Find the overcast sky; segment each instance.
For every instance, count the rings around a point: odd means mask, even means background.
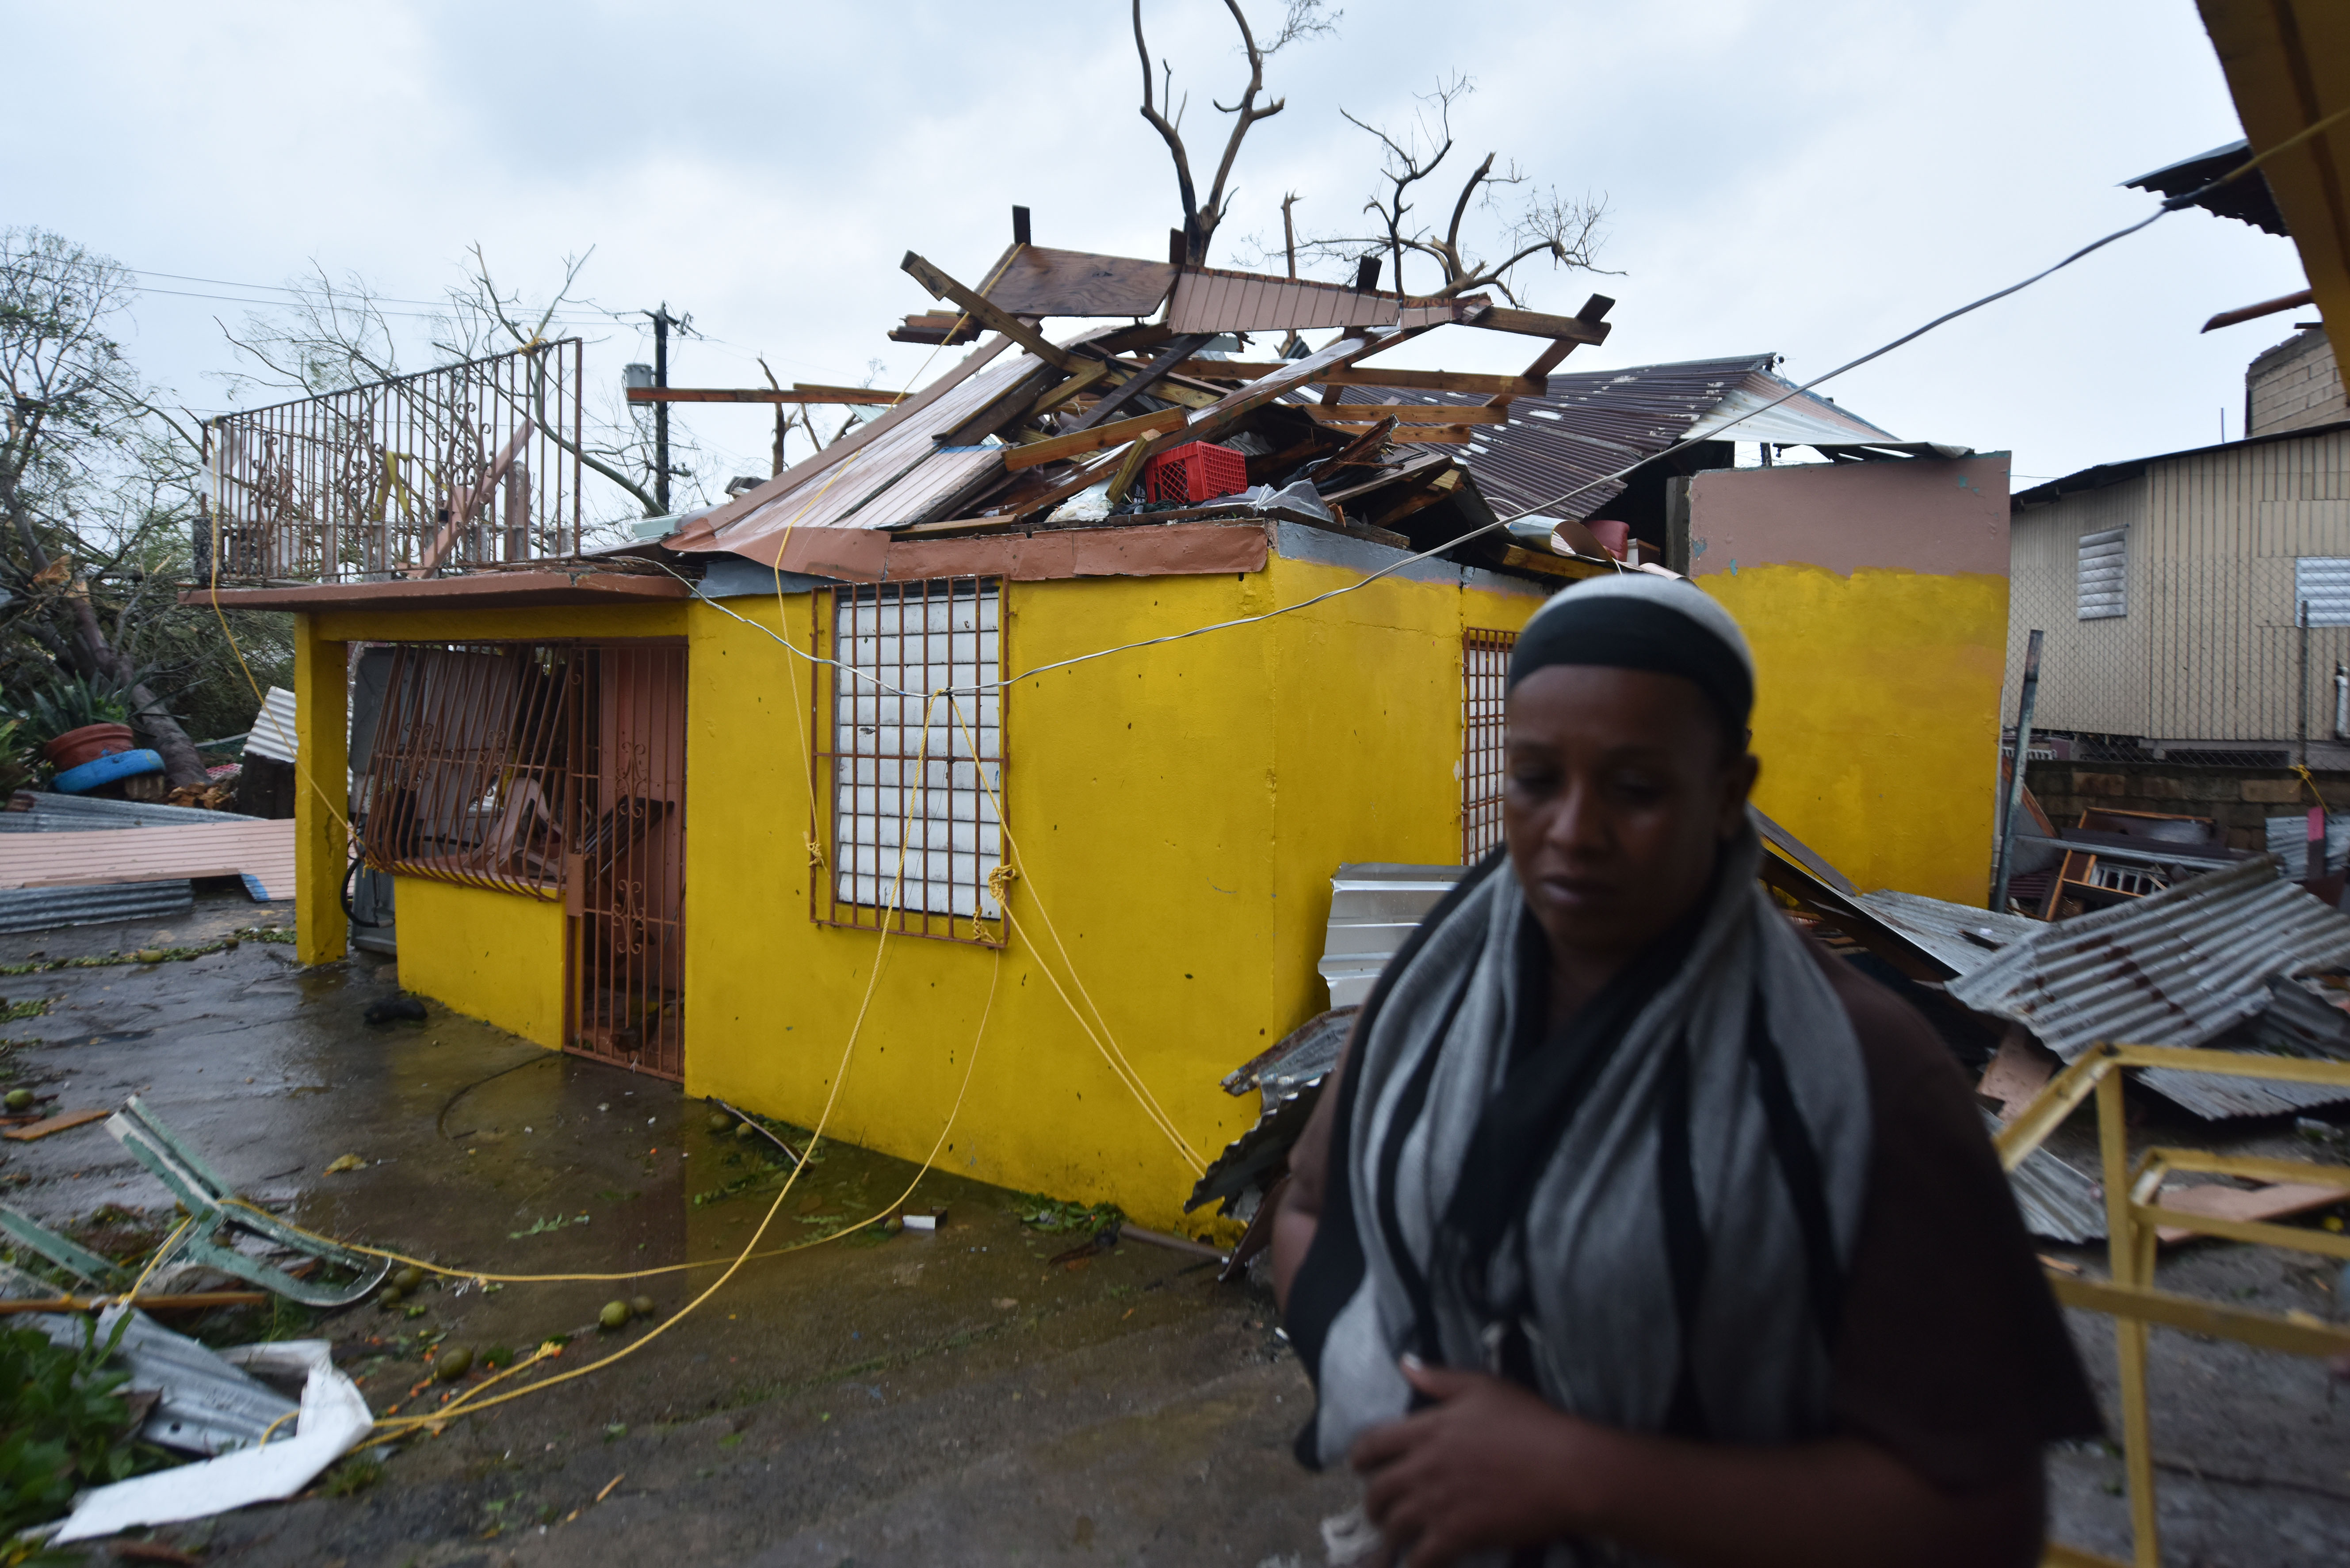
[[[1158,257],[1179,212],[1166,152],[1136,111],[1139,70],[1123,4],[469,4],[75,5],[0,0],[16,146],[0,223],[47,226],[147,274],[125,340],[148,374],[200,410],[227,406],[222,330],[244,306],[159,291],[260,296],[155,274],[272,286],[317,265],[409,300],[435,298],[478,241],[504,284],[543,294],[566,254],[595,250],[581,291],[616,312],[667,303],[706,334],[672,356],[677,385],[757,385],[759,353],[785,379],[902,385],[928,352],[886,340],[890,323],[931,303],[897,265],[908,248],[975,281],[1008,241],[1011,204],[1034,208],[1036,243]],[[1606,277],[1525,271],[1533,306],[1571,312],[1594,287],[1618,297],[1611,342],[1569,359],[1570,370],[1771,350],[1801,380],[2152,210],[2118,182],[2241,135],[2191,0],[1690,0],[1641,6],[1591,0],[1451,6],[1354,0],[1336,32],[1277,57],[1268,85],[1289,107],[1250,134],[1212,264],[1252,265],[1252,234],[1277,244],[1284,191],[1308,233],[1347,227],[1376,174],[1372,147],[1338,112],[1399,125],[1442,73],[1475,81],[1455,116],[1459,174],[1491,150],[1563,193],[1607,200]],[[2241,431],[2243,365],[2308,311],[2198,337],[2207,315],[2303,286],[2289,242],[2189,211],[1823,389],[1900,437],[2013,450],[2020,484],[2102,461],[2207,443]],[[1152,53],[1171,59],[1196,164],[1212,166],[1242,70],[1228,17],[1213,0],[1145,0]],[[703,477],[764,472],[765,410],[701,409],[681,417],[704,442]],[[1395,355],[1397,364],[1515,369],[1533,341],[1449,327]],[[578,311],[599,385],[650,352],[638,325]]]

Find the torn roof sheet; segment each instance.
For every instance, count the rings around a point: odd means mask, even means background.
[[[2098,1042],[2179,1046],[2198,1046],[2262,1012],[2270,1004],[2270,981],[2277,975],[2303,973],[2350,964],[2350,919],[2277,876],[2273,862],[2258,857],[2125,904],[2067,919],[2002,950],[1987,963],[1949,982],[1949,994],[1969,1007],[2022,1023],[2067,1063]]]
[[[1482,493],[1501,511],[1532,508],[1579,520],[1597,512],[1623,490],[1621,481],[1598,482],[1606,475],[1684,440],[1708,438],[1738,418],[1792,390],[1794,385],[1770,372],[1778,356],[1766,354],[1550,376],[1546,394],[1513,399],[1508,425],[1480,428],[1465,447],[1466,462]],[[1894,441],[1894,436],[1815,394],[1804,393],[1727,431],[1725,439],[1798,444]],[[1471,405],[1485,400],[1476,394],[1397,391],[1352,386],[1344,389],[1342,402]]]
[[[1984,966],[2001,949],[2049,929],[2041,920],[1888,889],[1856,896],[1856,901],[1956,974],[1964,975]]]
[[[1169,263],[1016,244],[985,275],[994,279],[983,291],[985,298],[1014,315],[1042,317],[1148,317],[1157,312],[1175,283],[1179,268]]]

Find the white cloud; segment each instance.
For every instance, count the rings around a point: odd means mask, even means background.
[[[1134,110],[1139,68],[1122,5],[435,5],[62,7],[5,0],[0,28],[31,69],[12,81],[12,122],[52,129],[21,147],[0,221],[51,226],[139,268],[271,284],[317,263],[411,297],[432,296],[477,240],[510,283],[544,287],[562,254],[597,247],[584,286],[608,306],[686,309],[714,340],[677,348],[676,379],[742,385],[761,352],[787,378],[855,381],[876,357],[893,385],[928,357],[882,336],[895,317],[930,303],[897,266],[907,248],[975,278],[1004,244],[1012,202],[1034,208],[1038,242],[1158,256],[1176,212],[1166,155]],[[2151,209],[2117,181],[2241,134],[2191,5],[1966,0],[1939,5],[1502,3],[1449,9],[1357,0],[1340,35],[1276,61],[1270,87],[1290,108],[1251,135],[1219,261],[1250,233],[1278,239],[1280,194],[1298,190],[1303,225],[1337,226],[1367,193],[1373,159],[1337,109],[1391,121],[1446,70],[1477,78],[1458,121],[1463,170],[1490,149],[1569,192],[1609,196],[1613,279],[1534,276],[1536,304],[1571,310],[1591,286],[1618,296],[1615,340],[1568,368],[1777,349],[1800,379],[2020,275]],[[2204,441],[2240,429],[2242,365],[2291,318],[2198,337],[2205,315],[2302,286],[2288,243],[2191,211],[1849,378],[1834,395],[1900,435],[2013,449],[2026,475]],[[1220,5],[1153,0],[1146,8],[1154,52],[1171,56],[1203,184],[1238,65]],[[154,295],[138,306],[134,353],[192,404],[218,404],[221,303]],[[679,416],[716,451],[711,482],[758,468],[767,445],[764,410],[720,409]],[[1424,344],[1419,361],[1471,369],[1522,361],[1527,344],[1455,329]],[[616,322],[590,352],[592,377],[649,355],[636,327]]]

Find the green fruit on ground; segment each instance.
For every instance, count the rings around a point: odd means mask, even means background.
[[[626,1301],[615,1300],[607,1303],[598,1315],[600,1327],[606,1330],[617,1330],[626,1326],[632,1315],[629,1304]]]
[[[156,963],[163,961],[167,955],[161,950],[152,949],[141,949],[133,953],[137,961],[142,963]]]
[[[396,1286],[390,1286],[381,1292],[377,1299],[380,1306],[388,1309],[398,1306],[403,1299],[405,1293]]]
[[[734,1136],[739,1139],[747,1141],[757,1136],[758,1129],[751,1122],[745,1121],[736,1125]]]
[[[726,1132],[733,1124],[733,1119],[722,1112],[712,1112],[708,1118],[708,1129],[714,1134]]]
[[[18,1088],[7,1092],[5,1100],[5,1106],[11,1112],[22,1112],[35,1104],[35,1096],[31,1089]]]
[[[435,1376],[442,1381],[452,1382],[463,1377],[472,1367],[473,1353],[468,1347],[459,1347],[443,1353],[436,1363]]]
[[[410,1264],[398,1270],[390,1276],[390,1282],[402,1293],[413,1293],[422,1285],[426,1276],[421,1268]]]
[[[650,1295],[639,1295],[631,1299],[629,1304],[635,1314],[643,1317],[649,1317],[654,1314],[657,1309],[655,1301]]]

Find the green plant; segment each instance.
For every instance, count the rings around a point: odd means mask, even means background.
[[[1115,1204],[1106,1203],[1089,1206],[1056,1199],[1039,1194],[1024,1195],[1017,1208],[1018,1219],[1025,1225],[1051,1235],[1084,1231],[1092,1235],[1111,1225],[1124,1223],[1123,1211]]]
[[[0,717],[0,795],[5,795],[28,786],[36,777],[36,766],[26,736],[20,733],[21,720],[15,717]]]
[[[28,742],[43,745],[71,731],[97,723],[129,723],[131,705],[124,691],[111,684],[62,672],[53,677],[47,689],[34,691],[18,716]]]
[[[380,1479],[383,1469],[381,1461],[371,1457],[353,1456],[339,1461],[328,1471],[322,1487],[327,1496],[338,1498],[352,1496],[371,1487]]]
[[[65,1513],[78,1488],[111,1483],[143,1467],[142,1457],[130,1440],[128,1404],[115,1394],[129,1374],[103,1370],[130,1319],[125,1314],[107,1341],[98,1342],[94,1323],[85,1322],[80,1350],[55,1345],[37,1328],[0,1332],[0,1538]]]

